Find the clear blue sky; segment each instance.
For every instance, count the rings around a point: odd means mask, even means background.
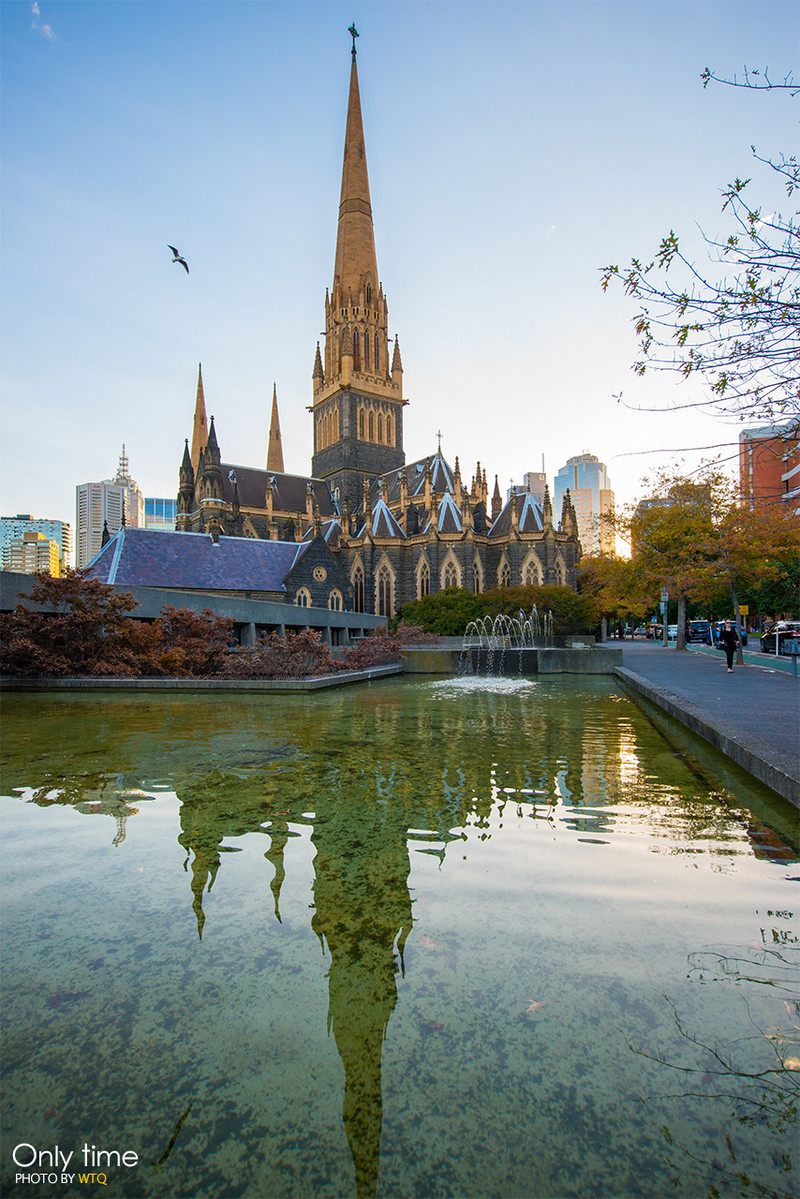
[[[309,472],[311,372],[333,268],[352,20],[360,31],[358,59],[379,268],[405,367],[407,459],[433,451],[440,428],[444,454],[470,479],[477,458],[504,487],[544,461],[550,479],[568,457],[589,450],[607,463],[618,501],[635,498],[641,476],[665,459],[632,452],[710,444],[736,436],[736,427],[684,411],[652,416],[628,411],[613,399],[621,391],[630,405],[685,403],[703,390],[661,374],[638,381],[629,369],[637,353],[630,301],[601,293],[599,267],[650,254],[671,227],[704,263],[700,232],[725,232],[719,191],[733,176],[752,175],[767,208],[786,203],[751,162],[751,142],[766,156],[796,149],[797,105],[786,93],[757,94],[699,83],[704,66],[729,75],[748,66],[797,76],[798,6],[792,2],[524,2],[259,2],[7,0],[2,4],[3,207],[1,515],[23,512],[75,522],[75,484],[113,476],[124,441],[133,475],[148,495],[175,495],[184,438],[191,433],[197,365],[202,360],[208,412],[215,415],[224,460],[263,466],[272,383],[277,383],[287,471]],[[187,256],[191,275],[171,263],[167,242]]]

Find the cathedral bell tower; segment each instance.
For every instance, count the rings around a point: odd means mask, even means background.
[[[328,482],[342,509],[346,502],[352,512],[361,507],[364,482],[404,466],[402,418],[403,414],[402,365],[397,339],[390,348],[388,332],[388,307],[378,275],[357,72],[355,40],[358,35],[354,25],[350,31],[353,38],[351,71],[333,285],[325,300],[325,346],[322,354],[318,344],[313,373],[314,451],[311,474]]]

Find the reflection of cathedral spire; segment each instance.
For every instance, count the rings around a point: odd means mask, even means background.
[[[288,825],[285,821],[277,824],[273,821],[267,830],[270,837],[270,849],[263,855],[274,867],[274,874],[270,886],[274,900],[274,913],[278,921],[281,922],[279,907],[280,894],[285,875],[284,852],[290,835]]]
[[[383,1038],[397,999],[396,976],[402,956],[404,944],[413,924],[408,883],[410,868],[404,811],[394,820],[365,802],[356,825],[349,811],[334,806],[315,825],[312,841],[316,845],[314,894],[316,909],[311,926],[331,953],[328,1018],[345,1071],[343,1119],[355,1170],[357,1196],[361,1199],[374,1196],[377,1184],[382,1118],[381,1060]]]
[[[196,812],[190,807],[184,804],[180,812],[182,831],[178,837],[179,842],[188,853],[193,852],[194,857],[191,863],[193,901],[192,906],[197,922],[198,935],[201,940],[205,917],[202,905],[203,897],[207,881],[209,893],[212,888],[220,865],[219,844],[220,840],[212,823],[209,830],[207,817],[202,810]],[[186,871],[189,860],[188,855],[183,867]]]

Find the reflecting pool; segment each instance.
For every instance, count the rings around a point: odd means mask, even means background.
[[[800,1078],[796,812],[715,755],[638,709],[611,680],[388,680],[308,696],[19,694],[5,698],[2,772],[4,1056],[2,1194],[140,1196],[162,1199],[428,1197],[559,1199],[563,1197],[786,1196],[796,1193],[796,1114]]]

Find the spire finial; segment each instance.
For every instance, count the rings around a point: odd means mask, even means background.
[[[348,32],[352,38],[352,48],[351,52],[354,59],[355,59],[357,51],[355,42],[359,35],[354,23],[349,27]]]

